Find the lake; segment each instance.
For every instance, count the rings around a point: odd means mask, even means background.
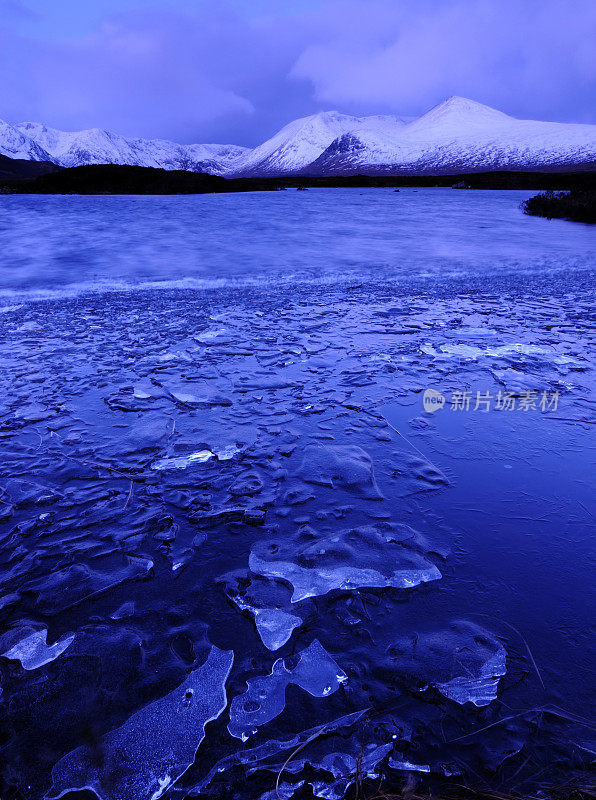
[[[449,783],[530,794],[561,783],[586,783],[593,751],[595,382],[594,273],[596,233],[591,226],[524,216],[518,206],[530,193],[439,189],[319,189],[266,193],[172,197],[0,196],[0,675],[4,795],[30,800],[84,790],[106,800],[194,796],[343,798],[357,780],[396,789],[413,776],[421,791]]]
[[[532,193],[515,191],[475,191],[444,189],[379,189],[329,189],[220,195],[140,197],[6,196],[1,198],[0,225],[3,253],[0,275],[1,291],[136,286],[149,283],[178,284],[200,288],[228,281],[335,281],[357,278],[398,280],[421,276],[443,279],[453,275],[488,275],[588,267],[593,266],[594,232],[590,226],[538,219],[520,214],[518,205]]]

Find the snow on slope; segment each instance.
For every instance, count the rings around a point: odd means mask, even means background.
[[[36,161],[52,161],[51,156],[40,146],[15,127],[1,120],[0,121],[0,154],[7,156],[14,159],[22,159]]]
[[[596,163],[596,125],[584,125],[518,120],[484,105],[454,96],[416,120],[387,134],[378,130],[357,131],[335,140],[325,152],[308,167],[308,174],[347,174],[357,172],[396,174],[402,172],[436,174],[503,169],[541,169],[583,166]]]
[[[24,123],[13,126],[0,121],[0,154],[33,160],[50,160],[62,166],[96,163],[124,164],[208,172],[230,177],[305,174],[433,174],[484,171],[499,169],[569,169],[596,165],[596,126],[518,120],[492,108],[460,97],[452,97],[414,121],[407,122],[396,116],[353,117],[335,112],[323,112],[291,122],[270,139],[252,150],[233,145],[182,145],[163,140],[130,139],[99,129],[69,133],[55,130],[37,123]]]
[[[385,116],[358,118],[327,112],[292,122],[272,138],[237,162],[227,174],[242,175],[303,174],[310,175],[369,173],[376,174],[467,172],[500,169],[547,169],[583,166],[596,162],[596,126],[518,120],[485,105],[453,96],[412,122],[405,123],[400,118]]]
[[[101,129],[93,129],[76,132],[63,132],[38,123],[23,123],[13,126],[0,122],[0,152],[14,158],[18,157],[36,160],[50,160],[64,167],[103,163],[122,164],[211,172],[219,175],[248,150],[234,145],[182,145],[163,140],[129,139]],[[11,155],[17,151],[21,155]]]
[[[388,116],[379,116],[360,118],[349,116],[332,111],[320,113],[292,121],[271,138],[242,157],[233,165],[231,170],[234,174],[251,175],[275,175],[299,172],[316,160],[336,138],[356,131],[374,129],[387,132],[404,125],[398,117]]]

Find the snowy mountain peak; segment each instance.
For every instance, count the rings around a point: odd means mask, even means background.
[[[451,127],[459,126],[501,124],[512,121],[512,117],[489,106],[458,96],[453,96],[435,106],[411,124],[411,128],[434,127],[432,126]]]
[[[298,170],[310,163],[336,138],[349,131],[353,126],[355,118],[332,111],[327,111],[297,119],[285,126],[271,138],[247,154],[236,166],[236,170],[246,174],[251,174],[255,168],[266,166],[265,172],[289,172]]]
[[[453,95],[432,108],[437,109],[441,108],[447,110],[451,113],[472,114],[480,114],[484,116],[495,116],[506,117],[509,116],[485,104],[457,95]]]
[[[335,111],[325,111],[292,121],[271,138],[250,152],[233,167],[233,174],[284,174],[301,171],[315,160],[337,139],[360,131],[375,130],[383,130],[388,133],[403,126],[402,120],[395,116],[387,116],[355,117]]]
[[[15,125],[0,122],[0,153],[13,158],[23,158],[31,160],[48,160],[66,168],[86,164],[124,164],[171,169],[179,169],[220,174],[225,171],[241,156],[247,152],[247,148],[231,145],[183,145],[163,140],[129,139],[107,130],[96,128],[73,132],[61,131],[40,123],[26,122]]]
[[[19,128],[22,132],[27,133],[31,132],[33,134],[46,132],[48,129],[45,125],[41,123],[31,122],[24,122],[14,126]]]
[[[22,159],[36,161],[53,161],[52,157],[44,148],[31,138],[25,135],[15,126],[0,120],[0,153],[14,159]]]
[[[348,136],[338,137],[308,168],[308,175],[377,174],[451,174],[497,170],[590,169],[596,165],[596,126],[519,120],[482,104],[459,97],[451,97],[410,124],[389,128],[371,125],[366,129],[355,130]]]
[[[322,111],[301,119],[305,120],[314,121],[319,121],[323,124],[333,124],[342,123],[349,116],[334,110],[330,110],[326,111]]]
[[[269,142],[278,141],[288,141],[293,137],[297,135],[314,135],[325,136],[327,131],[331,134],[333,138],[345,129],[349,128],[356,118],[333,111],[321,112],[294,120],[282,128],[278,133],[258,147],[265,147]]]
[[[63,132],[32,121],[13,126],[0,120],[0,153],[12,158],[51,161],[61,166],[110,163],[197,171],[232,177],[304,174],[320,175],[373,174],[440,174],[496,170],[589,169],[596,167],[596,126],[519,120],[483,104],[458,96],[452,96],[412,122],[392,115],[357,117],[334,111],[324,111],[292,121],[265,142],[252,150],[234,145],[193,144],[183,145],[163,140],[131,139],[97,128],[75,132]]]

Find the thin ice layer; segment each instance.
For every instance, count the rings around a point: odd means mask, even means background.
[[[271,651],[276,651],[288,641],[291,636],[294,629],[302,624],[302,619],[279,609],[255,609],[254,611],[257,630],[265,647]]]
[[[75,633],[66,634],[51,645],[47,645],[47,631],[45,627],[37,629],[31,626],[27,626],[18,630],[19,639],[12,646],[0,653],[0,655],[8,659],[20,660],[24,670],[34,670],[55,660],[68,648],[75,638]]]
[[[102,800],[157,800],[190,766],[205,735],[205,725],[220,716],[227,704],[225,684],[233,663],[233,652],[221,650],[213,646],[205,663],[190,674],[178,688],[135,713],[119,728],[106,734],[102,739],[101,748],[104,758],[99,764],[97,757],[82,746],[64,756],[52,769],[53,786],[49,796],[57,798],[69,791],[91,789]]]
[[[278,581],[270,581],[254,575],[249,579],[246,573],[230,573],[219,578],[225,585],[229,597],[236,604],[239,609],[249,611],[254,617],[256,629],[264,645],[271,651],[276,651],[290,639],[294,630],[302,624],[302,618],[286,610],[290,604],[290,590],[283,584]]]
[[[244,741],[262,725],[277,717],[285,707],[285,694],[288,684],[294,684],[316,697],[325,697],[335,692],[348,678],[318,640],[314,640],[311,645],[300,653],[298,662],[294,668],[288,668],[284,659],[278,659],[274,664],[270,675],[257,677],[247,681],[248,687],[247,691],[232,700],[228,729],[231,735]]]
[[[468,621],[455,621],[445,630],[416,633],[400,637],[390,649],[389,653],[399,677],[422,691],[432,686],[449,699],[459,704],[470,702],[479,707],[487,705],[496,698],[499,680],[506,672],[506,652],[502,644],[484,629]]]
[[[141,555],[122,553],[114,550],[114,552],[89,558],[89,563],[74,563],[67,567],[48,572],[28,586],[38,592],[37,605],[43,613],[56,613],[69,608],[83,601],[92,599],[126,581],[147,578],[150,574],[154,564],[151,559]]]
[[[486,706],[496,698],[499,680],[506,672],[506,650],[501,646],[494,655],[481,665],[478,677],[464,676],[459,676],[447,682],[438,684],[437,687],[444,696],[460,704],[471,702],[478,706]]]
[[[388,764],[389,767],[396,770],[408,772],[413,772],[430,773],[431,769],[429,765],[421,764],[416,764],[400,758],[390,758]]]
[[[287,740],[279,740],[271,739],[255,748],[247,749],[241,749],[226,757],[214,765],[207,775],[192,787],[192,792],[200,794],[211,785],[216,777],[238,765],[244,765],[250,774],[262,770],[270,769],[269,762],[274,758],[276,774],[280,771],[281,764],[277,764],[276,758],[282,753],[286,753],[316,739],[320,736],[342,729],[348,729],[361,720],[369,709],[362,710],[340,717],[316,727],[304,730]],[[286,760],[284,755],[282,763]]]
[[[360,746],[360,751],[354,754],[346,752],[339,752],[329,753],[319,762],[312,764],[313,767],[332,774],[336,780],[330,782],[323,780],[315,780],[310,783],[315,796],[324,800],[341,800],[345,797],[348,790],[355,782],[367,778],[378,778],[378,765],[393,748],[393,743],[379,745],[370,744],[365,747]]]
[[[338,589],[351,590],[363,587],[382,587],[407,588],[442,578],[439,569],[420,552],[423,548],[420,537],[408,526],[388,523],[379,523],[374,525],[345,530],[324,536],[309,528],[304,528],[291,538],[281,541],[268,539],[256,543],[250,555],[249,566],[252,571],[265,577],[285,580],[293,586],[292,603],[299,602],[309,597],[321,596]]]
[[[188,466],[195,463],[204,463],[216,455],[209,450],[203,450],[197,451],[184,456],[167,458],[163,458],[156,461],[151,465],[151,469],[160,471],[167,470],[173,470],[184,469]]]

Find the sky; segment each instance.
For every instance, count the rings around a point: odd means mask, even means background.
[[[596,2],[590,0],[227,0],[0,0],[0,118],[9,122],[38,121],[67,131],[99,126],[127,136],[160,137],[182,142],[214,142],[256,145],[293,119],[327,109],[358,115],[381,113],[417,116],[453,94],[464,96],[521,118],[596,123]]]

